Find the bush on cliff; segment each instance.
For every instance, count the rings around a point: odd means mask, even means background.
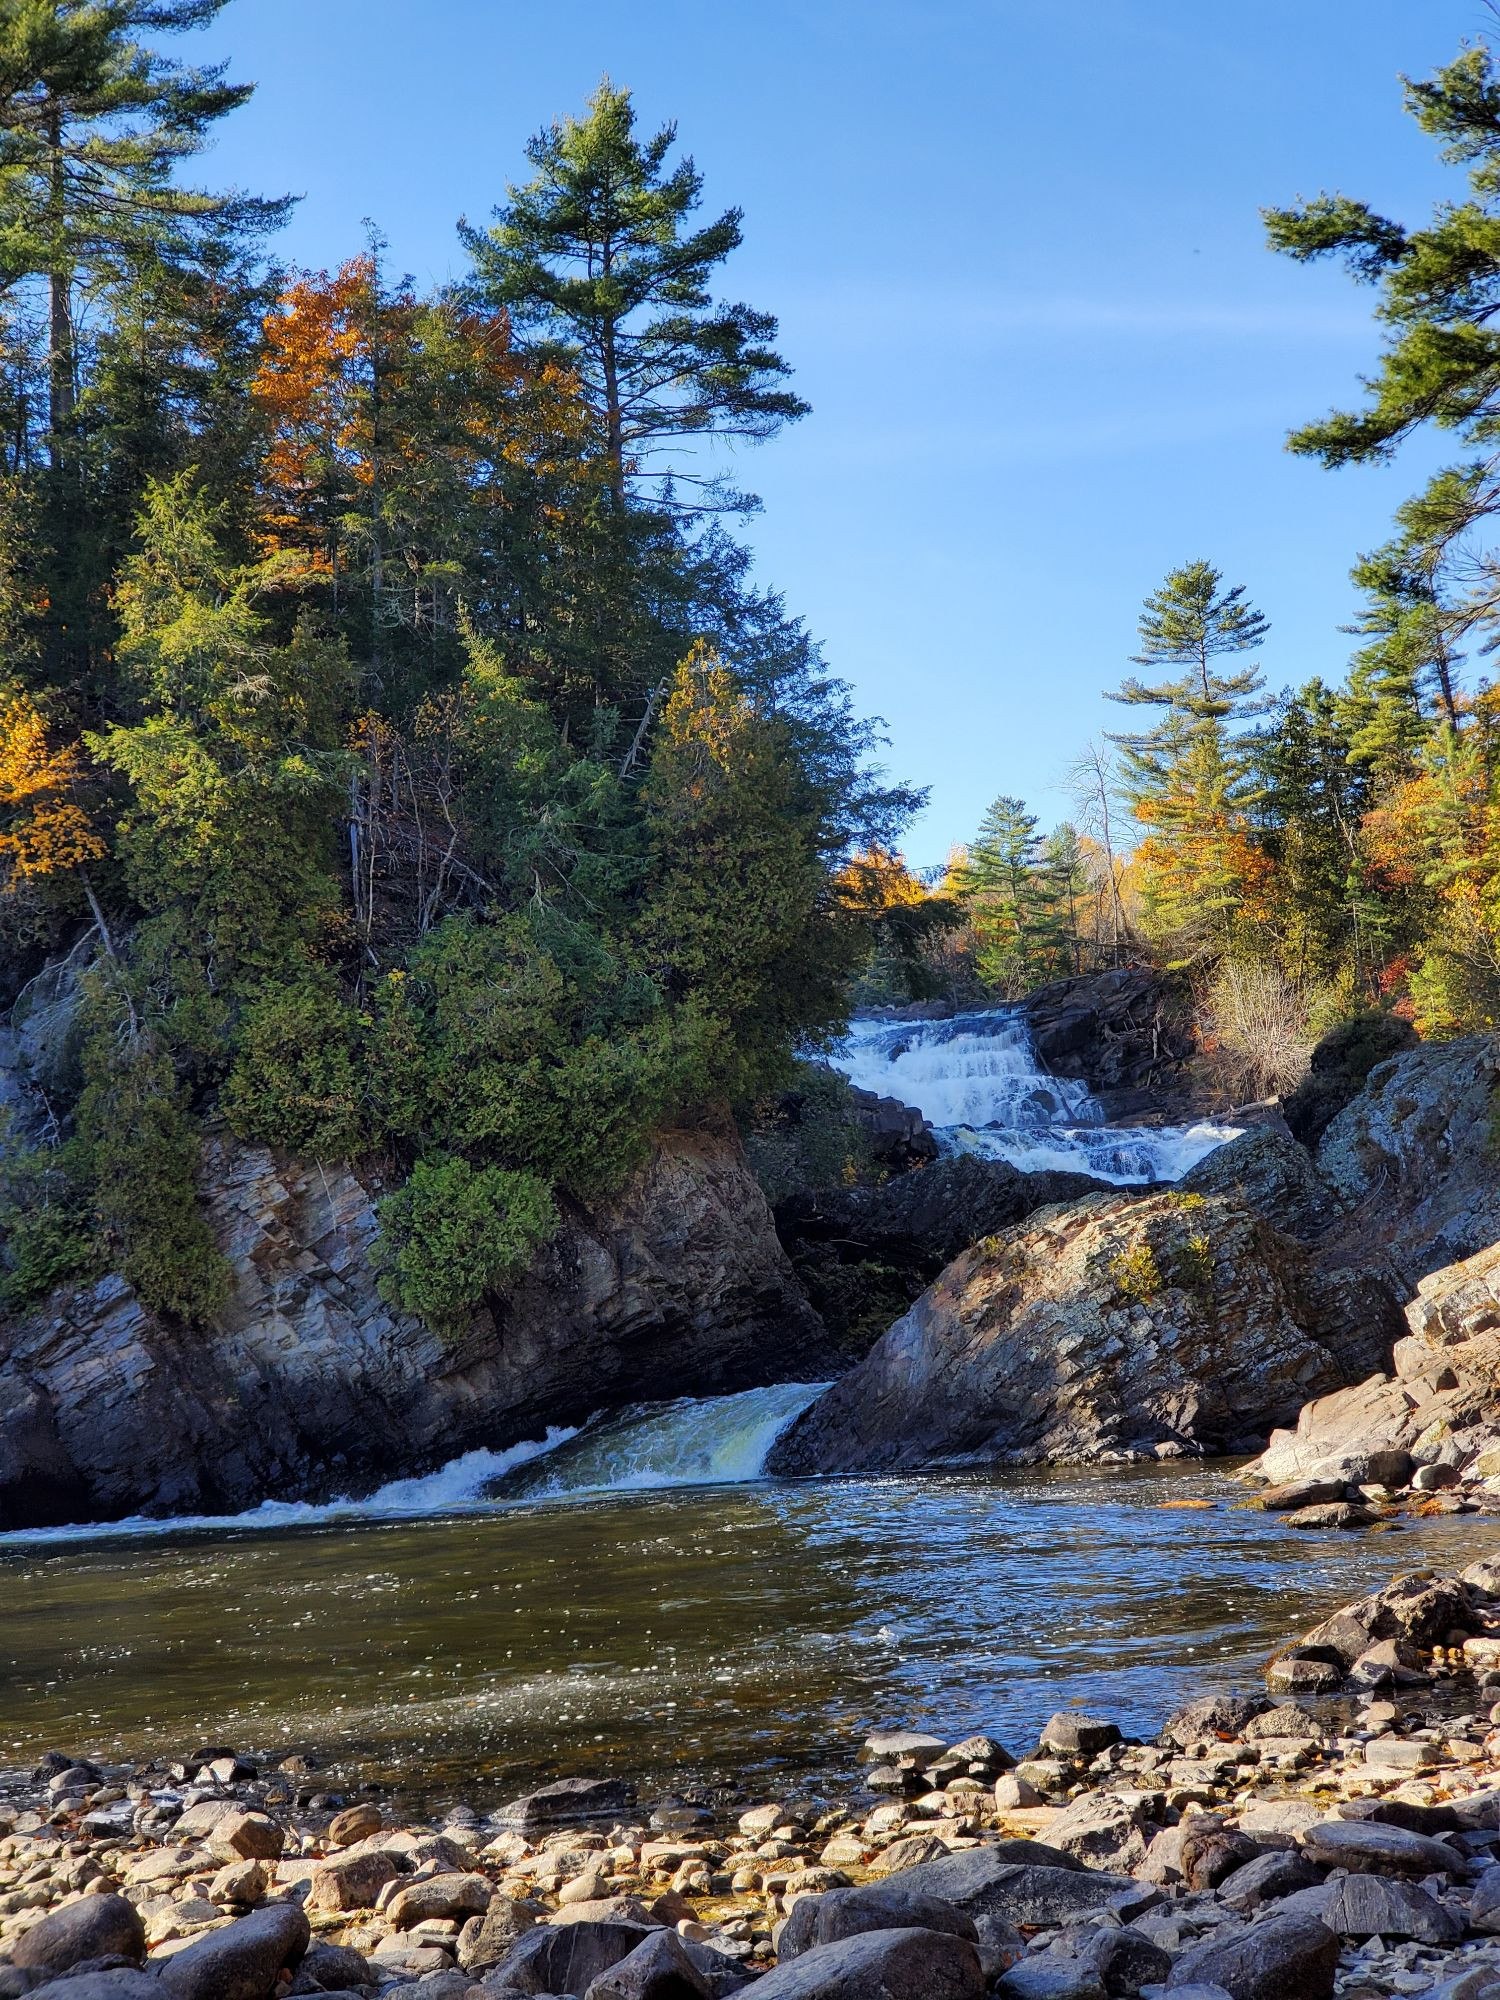
[[[392,1302],[443,1330],[461,1324],[485,1294],[501,1293],[526,1270],[539,1248],[554,1235],[560,1218],[546,1183],[533,1174],[491,1168],[475,1169],[464,1159],[440,1156],[417,1162],[404,1186],[380,1202],[382,1293]]]

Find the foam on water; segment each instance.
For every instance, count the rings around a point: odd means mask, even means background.
[[[1103,1109],[1084,1082],[1048,1075],[1036,1054],[1026,1017],[1020,1008],[1000,1008],[926,1022],[856,1019],[834,1061],[855,1085],[916,1107],[934,1125],[945,1148],[1003,1160],[1024,1170],[1063,1169],[1120,1185],[1175,1180],[1217,1146],[1238,1135],[1238,1128],[1202,1122],[1181,1126],[1145,1127],[1105,1126]]]
[[[162,1536],[191,1531],[264,1531],[291,1527],[440,1516],[485,1509],[494,1484],[525,1463],[558,1449],[578,1434],[575,1429],[552,1427],[541,1440],[523,1442],[499,1451],[476,1449],[455,1458],[428,1475],[391,1481],[363,1499],[337,1498],[325,1503],[268,1501],[236,1515],[190,1515],[162,1518],[135,1516],[113,1522],[0,1533],[0,1545],[77,1541],[122,1536]]]

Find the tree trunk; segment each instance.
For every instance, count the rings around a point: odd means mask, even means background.
[[[66,240],[66,187],[60,107],[54,103],[49,111],[50,183],[49,215],[51,242],[48,278],[49,318],[48,364],[50,453],[53,470],[62,471],[69,457],[68,440],[76,403],[75,345],[71,303],[71,269]]]

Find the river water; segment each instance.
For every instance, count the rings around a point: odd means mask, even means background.
[[[1137,1731],[1154,1731],[1176,1700],[1211,1687],[1257,1687],[1264,1656],[1336,1602],[1414,1566],[1455,1567],[1500,1548],[1500,1522],[1451,1516],[1360,1536],[1308,1536],[1244,1505],[1244,1491],[1223,1468],[1177,1467],[776,1483],[761,1476],[766,1452],[816,1390],[786,1384],[715,1400],[644,1408],[501,1452],[474,1451],[427,1478],[396,1481],[368,1499],[322,1507],[274,1502],[233,1521],[137,1522],[0,1537],[0,1763],[45,1750],[182,1753],[211,1738],[257,1754],[311,1753],[326,1763],[331,1786],[390,1785],[419,1805],[463,1798],[484,1807],[544,1777],[601,1771],[639,1779],[647,1798],[680,1788],[847,1785],[860,1738],[872,1725],[911,1724],[956,1737],[982,1727],[1022,1750],[1056,1707],[1083,1701]],[[857,1079],[915,1102],[957,1143],[1029,1164],[1082,1165],[1119,1181],[1171,1177],[1228,1135],[1209,1126],[1122,1134],[1102,1126],[1086,1090],[1042,1075],[1013,1012],[943,1023],[858,1025],[842,1059]]]

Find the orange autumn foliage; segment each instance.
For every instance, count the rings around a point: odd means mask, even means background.
[[[102,857],[108,849],[76,795],[86,772],[85,753],[77,743],[53,750],[49,745],[46,726],[36,706],[23,693],[0,694],[0,865],[0,880],[8,894],[24,881],[67,873]]]

